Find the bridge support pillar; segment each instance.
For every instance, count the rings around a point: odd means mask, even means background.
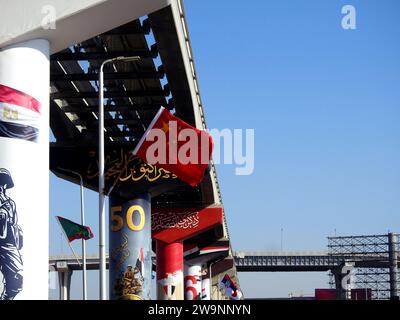
[[[186,264],[185,267],[185,276],[184,280],[185,286],[185,300],[201,300],[202,282],[201,280],[202,278],[201,274],[202,270],[201,264],[196,264],[190,265]]]
[[[168,244],[158,239],[156,243],[157,273],[157,299],[162,300],[183,300],[184,296],[183,277],[183,245],[182,241],[170,243]]]
[[[390,298],[393,300],[399,300],[399,290],[398,286],[399,276],[397,261],[398,252],[397,249],[397,237],[394,233],[389,233],[388,236],[389,261],[390,283]]]
[[[353,281],[353,274],[354,264],[346,262],[341,265],[332,271],[335,279],[336,297],[339,300],[351,300],[351,292]]]
[[[110,206],[109,267],[109,281],[110,299],[114,300],[118,299],[127,300],[150,300],[151,278],[152,269],[151,252],[151,199],[150,194],[146,193],[139,196],[135,199],[130,201],[111,195],[109,202]]]
[[[70,295],[71,279],[73,271],[71,270],[67,270],[63,271],[58,271],[59,287],[59,299],[62,300],[70,300]]]
[[[4,281],[0,281],[0,300],[27,299],[48,299],[48,201],[49,187],[48,183],[49,157],[49,72],[49,41],[36,39],[16,44],[3,48],[0,52],[0,211],[0,272]]]

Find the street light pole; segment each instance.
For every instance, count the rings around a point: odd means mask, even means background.
[[[105,169],[104,160],[104,92],[104,66],[108,63],[119,61],[136,61],[141,58],[137,56],[127,57],[121,56],[103,61],[100,67],[99,78],[99,124],[98,128],[99,132],[98,160],[99,166],[99,210],[99,247],[100,267],[99,265],[100,275],[99,296],[100,300],[106,300],[106,261],[105,238],[106,233],[105,228],[105,210],[104,206],[105,194],[105,180],[104,173]]]

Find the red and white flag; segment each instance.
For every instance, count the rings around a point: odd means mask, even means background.
[[[194,187],[200,183],[210,162],[213,148],[213,141],[211,135],[188,124],[174,115],[164,108],[162,106],[154,118],[136,147],[133,153],[146,162],[169,171],[176,175],[180,179]]]
[[[41,112],[41,105],[39,101],[25,93],[7,86],[0,84],[0,136],[2,137],[22,139],[36,142],[38,137],[40,124]]]

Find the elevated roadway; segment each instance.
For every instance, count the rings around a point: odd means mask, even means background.
[[[381,256],[368,255],[356,257],[352,256],[336,256],[330,255],[326,252],[320,252],[234,252],[234,259],[237,271],[242,272],[322,272],[332,270],[340,266],[345,262],[354,262],[354,266],[358,268],[389,268],[389,262]],[[57,271],[57,263],[66,263],[60,265],[64,266],[67,265],[70,270],[81,270],[81,266],[73,255],[68,255],[64,256],[51,256],[49,262],[49,271]],[[87,255],[87,270],[98,270],[98,255]],[[108,266],[108,255],[107,257],[107,268]],[[79,261],[82,256],[78,256]],[[155,257],[153,259],[155,265]],[[400,259],[398,263],[400,267]]]

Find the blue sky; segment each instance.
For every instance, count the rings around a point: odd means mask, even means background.
[[[400,130],[398,125],[400,114],[400,24],[398,17],[400,2],[393,0],[336,1],[304,0],[253,0],[245,2],[221,0],[185,0],[185,7],[208,128],[251,128],[255,130],[255,172],[250,176],[236,176],[232,165],[218,165],[218,174],[234,250],[280,250],[281,228],[283,228],[283,251],[306,251],[326,249],[328,234],[349,235],[385,233],[389,230],[400,232]],[[314,287],[326,287],[328,279],[325,273],[306,274],[254,273],[240,275],[240,283],[247,297],[287,296],[291,292],[313,293]],[[60,215],[79,220],[79,187],[51,176],[51,215]],[[344,30],[341,26],[341,9],[346,3],[356,7],[357,30]],[[50,233],[50,253],[69,253],[53,218]],[[88,223],[97,231],[97,194],[86,191]],[[97,293],[96,276],[92,274],[90,296],[95,299]],[[90,252],[97,253],[97,239],[88,242]],[[79,288],[77,275],[74,287]]]

